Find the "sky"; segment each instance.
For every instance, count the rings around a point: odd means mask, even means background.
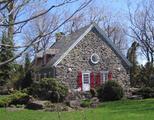
[[[146,2],[142,0],[95,0],[95,4],[99,6],[97,7],[104,7],[105,5],[105,9],[106,8],[114,15],[118,15],[121,20],[121,17],[123,21],[124,20],[126,20],[126,19],[128,12],[128,4],[132,5],[131,6],[131,9],[134,10],[139,3],[140,2]],[[146,60],[144,57],[144,56],[139,55],[138,57],[138,61],[139,63],[144,65],[147,61]],[[130,24],[126,21],[124,22],[127,22],[125,23],[129,25]],[[133,41],[129,40],[131,41],[130,43]],[[139,52],[138,54],[140,54]]]
[[[110,14],[112,14],[112,16],[115,16],[116,20],[118,17],[118,21],[122,23],[128,24],[129,26],[128,20],[127,22],[128,8],[128,2],[131,6],[132,11],[134,8],[135,10],[135,6],[140,2],[144,0],[92,0],[94,1],[90,4],[94,4],[95,6],[103,9]],[[66,6],[64,6],[64,8],[70,10],[72,12],[79,6],[79,2],[76,2],[76,3]],[[49,6],[50,6],[54,3],[58,3],[62,0],[48,0],[50,2],[46,2],[44,5],[45,9],[49,8]],[[139,57],[138,59],[141,64],[145,64],[145,59],[140,56]],[[40,7],[35,8],[33,5],[31,8],[27,8],[27,10],[32,10],[32,11],[39,8]],[[58,9],[58,11],[55,10],[55,12],[63,12],[63,9]],[[23,19],[23,15],[27,14],[25,13],[27,12],[23,13],[22,17]],[[130,41],[129,46],[131,45],[130,43],[132,42],[130,38]],[[19,42],[21,40],[20,36],[19,38]],[[47,0],[43,0],[46,1],[47,1]],[[40,4],[41,6],[41,3]],[[19,43],[20,45],[20,42]]]

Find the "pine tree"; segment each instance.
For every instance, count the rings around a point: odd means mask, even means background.
[[[140,45],[136,42],[133,42],[131,46],[128,50],[127,55],[128,60],[132,63],[132,67],[130,69],[130,81],[132,86],[136,86],[137,82],[137,77],[139,73],[139,68],[137,60],[137,54],[136,56],[137,49],[139,46]]]
[[[7,38],[6,34],[4,32],[1,40],[1,43],[5,45],[2,46],[1,45],[0,52],[0,62],[4,62],[4,61],[8,60],[14,56],[14,55],[12,47],[13,49],[13,43],[11,39]],[[13,71],[13,63],[9,63],[4,65],[2,67],[1,65],[0,72],[0,86],[2,86],[6,84],[9,80],[11,80],[12,75]],[[8,46],[4,46],[6,45],[10,45]]]
[[[25,66],[24,64],[25,73],[26,73],[30,70],[31,66],[30,58],[28,53],[26,53],[25,60]]]
[[[29,55],[27,52],[25,58],[25,62],[24,69],[25,75],[21,82],[21,87],[22,89],[30,86],[32,82],[31,68],[31,64]]]

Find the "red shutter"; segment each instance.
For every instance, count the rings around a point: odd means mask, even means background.
[[[109,71],[108,76],[108,80],[112,80],[112,73],[113,72]]]
[[[96,86],[100,86],[101,84],[101,80],[100,73],[97,73],[96,78]]]
[[[92,71],[90,74],[90,84],[91,88],[94,88],[94,73]]]
[[[80,72],[82,71],[78,72],[77,83],[78,84],[78,88],[81,88],[82,91],[82,72]]]

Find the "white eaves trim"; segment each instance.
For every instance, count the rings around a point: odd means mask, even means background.
[[[63,59],[77,44],[88,34],[93,27],[95,25],[91,24],[93,25],[90,25],[88,29],[74,42],[69,48],[69,49],[65,51],[67,52],[63,52],[65,53],[52,65],[56,67]]]

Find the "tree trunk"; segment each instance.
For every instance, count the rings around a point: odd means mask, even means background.
[[[13,0],[8,0],[9,4],[8,6],[8,10],[9,16],[8,15],[9,19],[8,17],[9,22],[8,31],[8,38],[13,41],[14,25],[13,26],[14,22],[14,11],[13,13],[14,4]]]

